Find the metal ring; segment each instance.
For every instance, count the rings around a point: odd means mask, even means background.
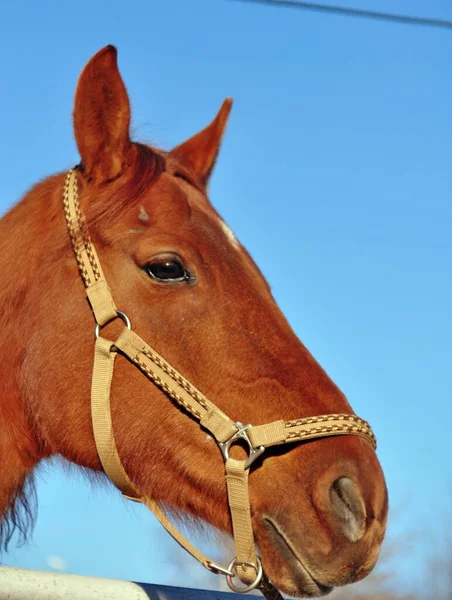
[[[229,458],[229,451],[232,445],[242,440],[248,444],[248,457],[245,463],[245,468],[248,469],[252,464],[265,450],[265,446],[254,447],[251,442],[248,435],[248,430],[252,427],[250,424],[244,425],[238,421],[233,424],[236,426],[237,430],[229,439],[224,442],[218,442],[221,451],[226,462]]]
[[[240,563],[251,567],[256,570],[256,577],[254,581],[249,585],[244,587],[240,587],[235,584],[232,576],[228,574],[226,576],[226,580],[229,587],[233,592],[240,593],[246,593],[256,588],[260,583],[263,575],[263,571],[262,564],[259,557],[256,557],[257,565],[255,565],[252,563]],[[237,575],[236,564],[237,566],[237,558],[234,558],[228,566],[228,570],[236,575]]]
[[[123,321],[126,327],[130,330],[132,329],[131,322],[127,314],[122,311],[118,310],[114,311],[116,312],[117,317],[121,318]],[[96,341],[99,338],[100,334],[101,325],[98,323],[96,323],[95,328],[95,337]],[[113,320],[114,320],[115,317],[111,318],[107,323]]]

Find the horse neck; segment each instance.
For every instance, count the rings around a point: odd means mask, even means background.
[[[51,249],[53,232],[61,221],[62,236],[65,221],[57,215],[58,205],[57,190],[61,190],[62,176],[57,176],[37,185],[8,213],[0,221],[0,255],[2,259],[2,268],[0,272],[0,325],[2,333],[0,340],[0,454],[1,473],[0,482],[0,521],[7,513],[14,522],[18,516],[12,514],[15,501],[20,497],[28,475],[39,460],[48,454],[40,438],[27,405],[27,390],[23,383],[23,362],[30,333],[37,325],[32,312],[38,289],[45,290],[45,271],[39,267],[45,263],[45,256]],[[0,525],[0,538],[3,529]],[[43,302],[46,294],[42,294]]]

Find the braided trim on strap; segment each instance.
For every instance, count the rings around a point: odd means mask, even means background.
[[[376,449],[376,438],[369,424],[364,420],[355,415],[343,414],[329,414],[303,418],[295,420],[283,421],[283,420],[263,425],[253,426],[249,431],[248,435],[251,442],[254,447],[262,446],[267,447],[279,444],[340,435],[357,435],[365,439]]]
[[[97,253],[86,225],[85,219],[81,211],[78,197],[77,176],[77,169],[73,168],[68,172],[63,189],[63,198],[64,212],[68,230],[79,271],[86,289],[86,293],[92,308],[97,324],[102,325],[117,317],[117,310],[103,273]]]

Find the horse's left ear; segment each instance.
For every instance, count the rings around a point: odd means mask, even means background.
[[[224,101],[219,111],[214,119],[208,126],[186,141],[174,148],[170,154],[193,171],[205,186],[213,169],[232,104],[232,99],[227,97]]]
[[[74,130],[84,172],[94,183],[104,183],[120,175],[127,163],[131,144],[129,136],[130,116],[130,105],[128,95],[117,65],[117,49],[110,45],[99,51],[86,65],[79,78],[75,99],[74,116]]]

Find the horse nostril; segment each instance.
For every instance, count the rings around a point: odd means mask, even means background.
[[[330,500],[335,516],[341,524],[345,535],[350,541],[355,542],[359,540],[364,533],[366,525],[366,513],[364,501],[358,486],[352,480],[347,477],[341,477],[334,481],[330,489]]]

